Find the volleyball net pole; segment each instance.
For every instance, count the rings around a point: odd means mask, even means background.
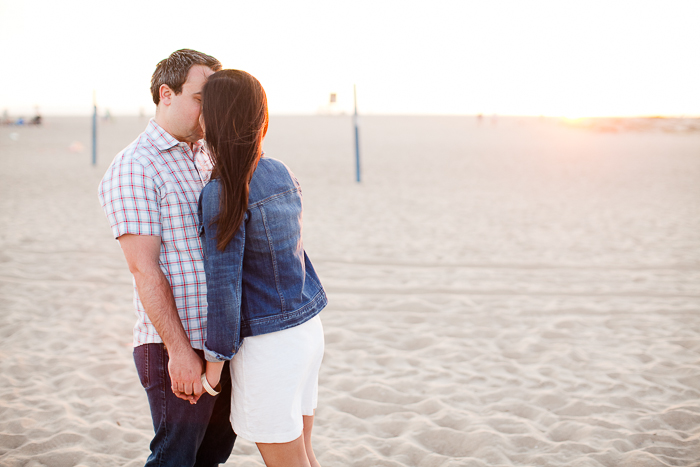
[[[356,85],[353,85],[354,93],[354,119],[355,141],[356,170],[356,182],[358,183],[361,181],[360,164],[359,134],[358,125],[357,100]]]
[[[93,90],[93,107],[92,130],[92,166],[96,165],[96,158],[97,136],[97,115],[96,96],[96,92],[97,91]]]

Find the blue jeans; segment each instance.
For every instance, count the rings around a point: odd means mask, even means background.
[[[155,435],[150,445],[151,453],[146,462],[146,467],[210,467],[225,463],[232,451],[236,436],[232,429],[230,421],[231,385],[228,361],[222,372],[221,381],[222,391],[215,398],[205,393],[195,405],[176,397],[171,390],[171,381],[168,369],[169,356],[163,344],[145,344],[134,348],[134,358],[141,383],[146,391],[149,403],[154,427]],[[203,351],[194,349],[199,357],[203,359]]]

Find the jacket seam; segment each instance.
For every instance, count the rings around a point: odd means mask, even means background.
[[[266,215],[262,205],[259,208],[265,230],[273,266],[275,285],[276,291],[278,294],[280,301],[280,311],[284,313],[285,305],[285,300],[283,295],[281,291],[281,286],[279,282],[279,276],[278,269],[277,260],[268,224]]]
[[[251,324],[258,326],[277,321],[282,322],[291,320],[304,313],[320,305],[326,298],[323,288],[321,288],[313,298],[305,305],[293,311],[288,312],[263,318],[259,318],[248,320],[242,323],[242,327],[245,326],[251,327]]]
[[[268,197],[250,204],[249,207],[256,207],[260,205],[264,204],[277,198],[299,191],[298,188],[294,187],[287,190],[283,192],[277,193]]]
[[[243,284],[242,280],[236,280],[236,294],[238,302],[238,319],[236,323],[234,346],[235,351],[237,352],[241,344],[241,323],[240,319],[242,314],[243,304]],[[243,233],[244,237],[239,248],[240,260],[237,266],[237,273],[239,278],[242,278],[246,238],[247,234],[244,224],[243,229]],[[243,222],[246,222],[245,217]]]

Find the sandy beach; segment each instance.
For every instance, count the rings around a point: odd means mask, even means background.
[[[649,125],[620,125],[621,131],[600,131],[541,118],[405,117],[375,116],[360,118],[363,182],[355,184],[352,122],[349,116],[274,116],[264,151],[290,165],[304,187],[304,244],[328,292],[329,305],[322,313],[326,342],[314,432],[315,452],[324,467],[495,467],[516,466],[627,467],[700,466],[700,131],[657,131]],[[0,126],[0,465],[9,467],[138,466],[144,463],[153,431],[148,406],[133,365],[131,342],[133,315],[131,275],[97,200],[97,185],[113,157],[146,127],[147,118],[125,117],[100,122],[97,166],[90,165],[90,118],[47,117],[42,127]],[[255,445],[239,439],[226,466],[264,466]]]

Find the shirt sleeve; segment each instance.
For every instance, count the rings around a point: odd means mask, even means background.
[[[137,160],[126,158],[111,166],[99,186],[99,195],[100,201],[110,223],[114,237],[117,238],[125,234],[161,236],[160,196],[152,175],[148,174],[146,168]]]
[[[231,360],[241,345],[241,308],[242,286],[242,269],[245,245],[245,226],[247,215],[233,238],[223,252],[217,249],[217,225],[211,223],[219,213],[218,190],[210,190],[208,185],[202,193],[199,207],[201,223],[200,228],[202,244],[205,254],[204,260],[207,286],[207,338],[204,346],[205,360],[213,362]]]

